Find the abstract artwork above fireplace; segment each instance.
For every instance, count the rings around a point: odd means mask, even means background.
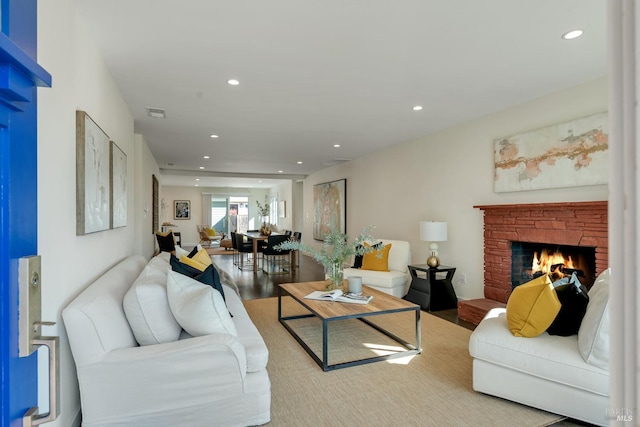
[[[589,116],[496,140],[494,156],[495,163],[494,184],[494,192],[507,192],[604,184],[608,182],[608,113],[604,112]]]

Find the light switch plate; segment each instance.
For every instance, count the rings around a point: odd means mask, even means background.
[[[33,256],[19,258],[19,331],[18,335],[19,341],[19,357],[29,356],[37,348],[33,346],[33,340],[41,335],[40,329],[41,313],[41,258],[38,254]]]

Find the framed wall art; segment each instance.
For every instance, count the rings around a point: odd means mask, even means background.
[[[494,192],[508,192],[604,184],[608,183],[608,114],[603,112],[562,123],[496,140],[494,150],[495,171],[494,176]]]
[[[332,224],[342,233],[346,233],[346,179],[343,179],[314,185],[313,190],[314,217],[313,234],[313,238],[316,240],[324,241],[324,236],[330,232]]]
[[[111,207],[110,203],[111,197],[110,164],[110,140],[106,134],[91,118],[85,111],[76,111],[76,235],[83,235],[110,229]]]
[[[160,207],[159,198],[159,182],[156,176],[152,174],[152,234],[155,234],[156,231],[160,229],[159,226],[159,211]]]
[[[189,200],[174,200],[174,219],[179,220],[189,220],[191,215],[190,202]]]
[[[115,142],[111,141],[111,196],[111,228],[123,227],[127,225],[127,155],[119,148]]]

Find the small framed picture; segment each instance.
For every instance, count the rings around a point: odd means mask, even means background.
[[[191,211],[190,210],[190,200],[174,200],[174,219],[179,220],[189,220]]]

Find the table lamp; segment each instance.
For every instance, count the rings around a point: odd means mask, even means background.
[[[425,222],[420,222],[420,240],[431,242],[430,247],[430,254],[425,263],[431,267],[436,267],[440,265],[440,261],[438,257],[438,242],[447,241],[447,222],[423,221]]]

